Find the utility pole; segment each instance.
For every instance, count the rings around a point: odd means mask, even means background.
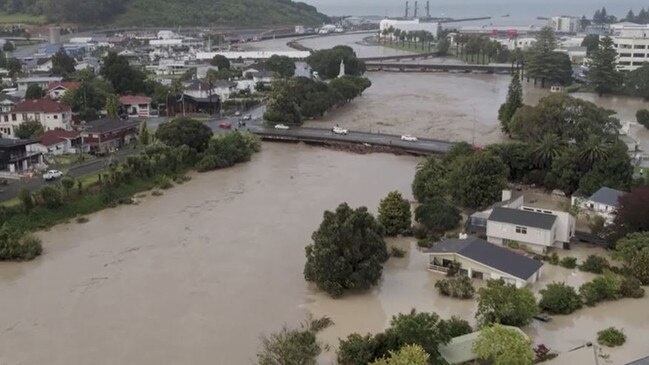
[[[418,8],[418,1],[415,1],[414,4],[414,16],[415,20],[417,18]]]
[[[410,2],[406,1],[405,10],[405,18],[408,18],[409,12],[409,3]]]

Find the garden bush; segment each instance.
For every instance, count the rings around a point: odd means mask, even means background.
[[[597,341],[600,345],[610,347],[614,347],[623,345],[626,341],[626,336],[623,331],[618,329],[614,327],[609,327],[597,333]]]
[[[555,252],[553,252],[552,255],[549,256],[548,262],[552,265],[558,265],[560,261],[558,254]]]
[[[539,305],[541,310],[551,314],[569,314],[581,308],[582,306],[582,300],[581,298],[574,288],[564,283],[552,283],[547,285],[544,289],[540,290],[541,298]]]
[[[10,260],[15,261],[22,261],[31,260],[38,256],[42,253],[42,248],[41,241],[38,237],[31,235],[23,235],[16,231],[11,229],[5,224],[0,229],[0,261],[6,261]]]
[[[405,256],[406,252],[406,251],[397,247],[392,246],[390,249],[390,254],[392,257],[401,258]]]
[[[459,277],[453,277],[445,279],[440,280],[436,282],[435,286],[442,295],[462,299],[468,299],[473,298],[475,293],[475,289],[472,284],[471,279],[465,276]]]
[[[574,257],[567,256],[569,257],[565,257],[560,260],[559,265],[565,268],[572,269],[576,268],[577,266],[577,259]]]
[[[602,274],[609,266],[609,264],[606,258],[596,255],[589,255],[585,261],[580,265],[579,269],[582,271],[594,273],[598,274]]]
[[[606,271],[603,275],[597,277],[591,281],[582,285],[579,290],[581,297],[586,305],[593,306],[599,302],[607,300],[618,300],[621,296],[621,285],[620,281],[616,275],[610,271]]]
[[[40,196],[45,207],[50,209],[54,209],[60,207],[63,203],[62,196],[60,190],[52,186],[45,186],[40,189]]]
[[[640,298],[645,296],[645,290],[641,287],[641,283],[638,279],[628,276],[624,276],[626,277],[622,277],[620,284],[620,293],[622,297],[629,298]]]

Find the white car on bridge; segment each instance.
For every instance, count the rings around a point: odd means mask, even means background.
[[[61,171],[57,170],[49,170],[43,175],[43,179],[47,181],[51,181],[62,177],[63,175],[63,173]]]
[[[417,137],[410,135],[402,135],[401,138],[402,141],[414,142],[418,141]]]
[[[286,125],[282,124],[278,124],[273,127],[276,129],[283,130],[287,130],[290,128]]]
[[[343,135],[347,135],[349,130],[341,128],[337,126],[336,126],[332,128],[332,132],[335,134]]]

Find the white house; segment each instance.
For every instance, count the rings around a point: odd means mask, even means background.
[[[119,99],[120,104],[125,107],[128,115],[132,117],[149,117],[151,108],[151,98],[144,96],[139,96],[130,95],[126,96],[121,96]]]
[[[69,131],[57,129],[55,130],[46,131],[41,137],[39,143],[34,145],[34,150],[47,154],[58,155],[79,153],[80,151],[86,152],[88,148],[84,148],[83,139],[81,135],[81,132],[73,130]]]
[[[581,197],[577,194],[573,195],[571,199],[571,204],[579,206],[604,218],[605,218],[608,223],[612,222],[616,211],[619,206],[619,198],[626,194],[625,192],[605,187],[603,187],[589,197]]]
[[[16,104],[11,112],[0,114],[0,131],[4,135],[15,137],[15,129],[22,123],[28,121],[37,121],[41,123],[46,131],[56,129],[71,130],[71,110],[69,106],[60,103],[47,98],[37,99],[26,100]]]
[[[57,100],[64,96],[68,91],[77,89],[80,87],[80,83],[75,81],[59,81],[57,82],[53,82],[49,84],[46,90],[47,95],[53,100]]]
[[[2,113],[6,113],[10,112],[13,108],[20,100],[18,97],[10,95],[4,93],[0,93],[0,112]]]
[[[30,77],[26,78],[21,78],[16,81],[19,91],[26,91],[29,86],[34,84],[39,86],[45,90],[50,83],[54,82],[58,82],[62,81],[62,77]]]
[[[495,207],[489,217],[487,223],[486,235],[489,242],[500,245],[506,245],[514,242],[525,245],[536,252],[544,253],[548,247],[554,247],[557,242],[557,215],[541,213],[509,208]]]

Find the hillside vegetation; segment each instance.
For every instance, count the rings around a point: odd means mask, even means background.
[[[0,12],[4,12],[10,20],[12,15],[27,14],[44,17],[49,22],[67,22],[98,25],[162,26],[166,27],[212,25],[241,26],[288,25],[298,24],[316,25],[326,21],[326,16],[317,12],[316,8],[305,3],[288,0],[82,0],[0,0]]]

